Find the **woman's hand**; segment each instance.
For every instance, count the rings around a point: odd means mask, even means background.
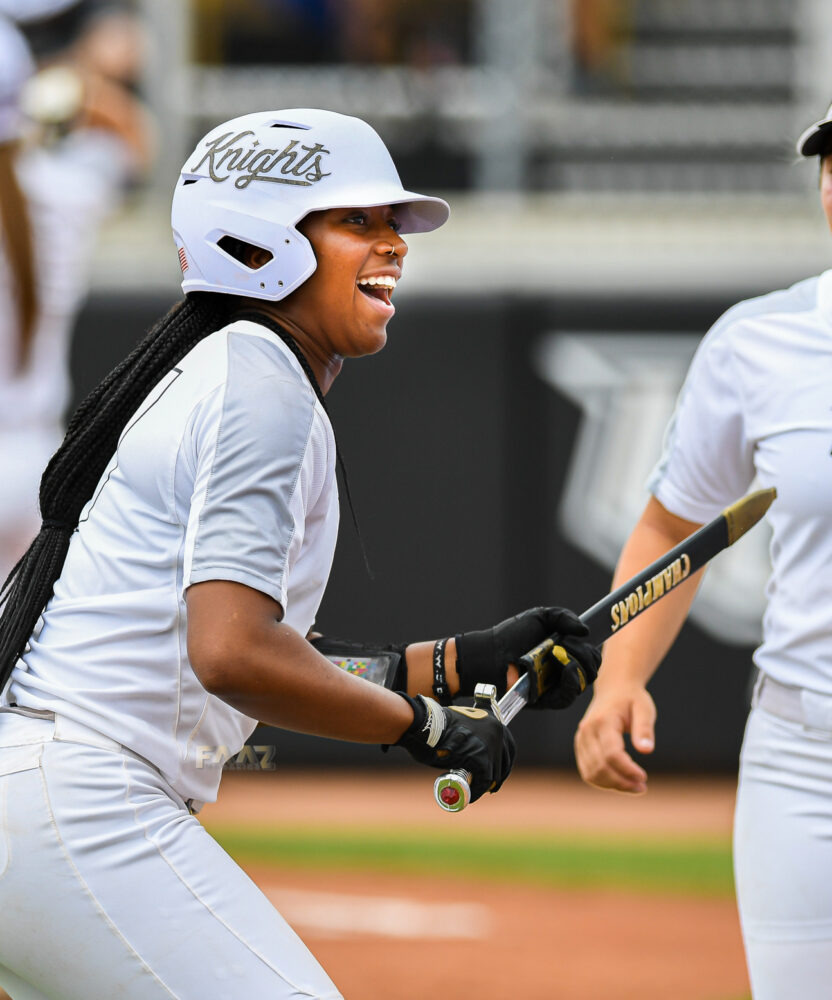
[[[463,633],[456,638],[456,667],[460,681],[459,695],[471,695],[477,683],[494,683],[500,696],[517,677],[515,663],[524,655],[552,635],[582,637],[586,636],[588,629],[572,611],[558,607],[535,607],[522,612],[488,629]],[[580,666],[585,666],[585,684],[593,681],[597,673],[597,662],[594,655],[585,655],[584,644],[578,643],[570,652]]]
[[[471,773],[471,802],[475,801],[485,793],[498,791],[512,769],[515,756],[515,746],[513,738],[507,727],[488,711],[483,709],[452,706],[443,707],[432,699],[421,696],[415,699],[401,694],[413,710],[414,720],[395,744],[407,750],[417,762],[444,770],[461,769]]]
[[[574,742],[576,760],[579,772],[584,781],[599,788],[638,794],[647,792],[647,773],[627,752],[623,735],[630,734],[634,749],[641,753],[651,753],[654,747],[655,704],[644,686],[638,683],[596,686],[593,699],[577,729]]]

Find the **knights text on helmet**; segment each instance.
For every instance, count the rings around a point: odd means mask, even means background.
[[[322,144],[304,145],[293,139],[282,149],[264,148],[257,139],[251,140],[255,133],[249,130],[237,133],[226,133],[205,143],[203,158],[189,170],[196,174],[207,162],[209,175],[214,182],[223,182],[236,172],[235,187],[241,189],[248,187],[254,180],[301,186],[310,186],[331,175],[322,170],[323,158],[331,153]]]

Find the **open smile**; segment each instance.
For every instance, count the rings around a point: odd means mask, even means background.
[[[357,283],[360,292],[369,299],[378,304],[387,316],[392,315],[395,311],[391,301],[391,297],[398,281],[393,275],[380,275],[366,278],[360,278]]]

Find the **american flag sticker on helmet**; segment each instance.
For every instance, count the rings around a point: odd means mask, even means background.
[[[181,269],[184,274],[189,267],[187,259],[186,252],[184,248],[180,248],[178,252]]]

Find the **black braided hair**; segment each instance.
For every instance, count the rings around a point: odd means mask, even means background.
[[[116,450],[118,440],[131,415],[161,378],[200,341],[226,324],[235,299],[220,294],[194,293],[178,304],[154,326],[138,346],[91,391],[71,417],[64,440],[48,464],[40,482],[39,503],[43,523],[38,535],[8,576],[0,592],[0,686],[2,690],[50,598],[65,561],[71,536],[85,507]]]

